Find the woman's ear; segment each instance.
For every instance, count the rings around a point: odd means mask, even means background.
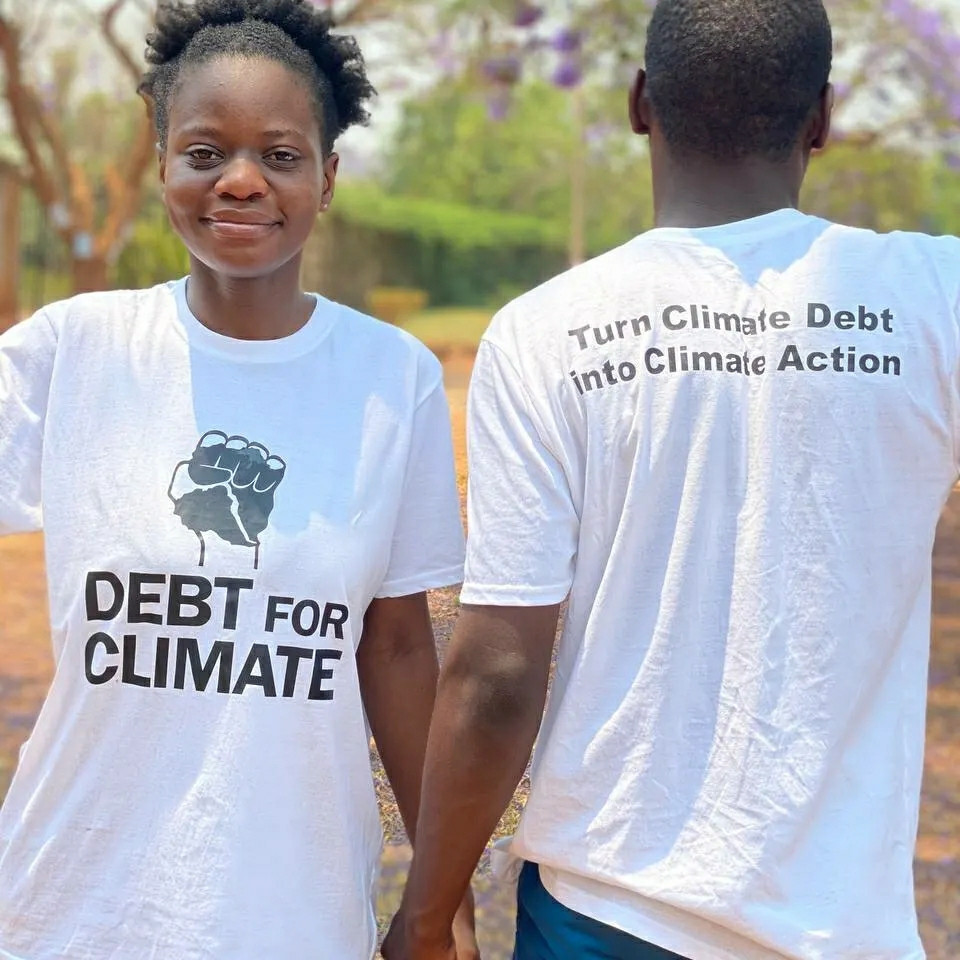
[[[335,191],[335,186],[340,160],[339,155],[335,153],[331,153],[323,162],[323,173],[324,179],[323,188],[320,205],[320,210],[324,212],[328,209],[332,202]]]

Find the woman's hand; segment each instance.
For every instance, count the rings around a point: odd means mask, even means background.
[[[455,949],[456,960],[481,960],[476,937],[475,918],[475,905],[472,889],[470,887],[453,921],[452,932]]]

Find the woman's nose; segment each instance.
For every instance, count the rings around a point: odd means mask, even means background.
[[[216,188],[217,193],[222,196],[227,195],[238,200],[245,200],[254,199],[265,194],[268,189],[268,185],[258,164],[247,157],[238,157],[227,163],[217,183]]]

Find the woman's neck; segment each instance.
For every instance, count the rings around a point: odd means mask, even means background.
[[[215,332],[235,339],[252,340],[277,339],[291,335],[307,323],[315,306],[315,300],[301,290],[299,282],[299,259],[295,259],[268,276],[248,278],[228,277],[217,273],[198,261],[192,261],[187,288],[187,301],[191,311],[202,324]]]

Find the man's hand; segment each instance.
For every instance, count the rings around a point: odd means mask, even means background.
[[[443,937],[430,940],[416,937],[407,930],[406,918],[402,909],[395,916],[381,950],[384,960],[482,960],[476,938],[473,892],[469,891],[454,919],[452,932]]]
[[[405,938],[431,936],[430,949],[438,952],[395,954],[396,960],[450,959],[450,931],[477,864],[524,771],[540,723],[547,690],[559,605],[540,607],[464,606],[457,621],[442,672],[430,733],[413,858],[403,900]]]
[[[402,910],[396,914],[386,937],[381,947],[381,956],[386,960],[459,960],[452,934],[433,942],[421,941],[414,943],[407,933],[404,914]]]

